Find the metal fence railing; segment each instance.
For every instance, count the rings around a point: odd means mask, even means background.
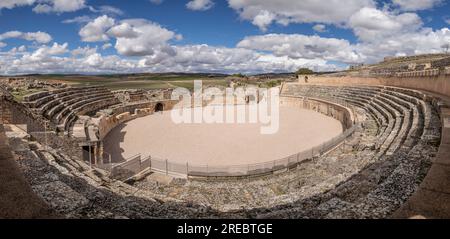
[[[238,177],[262,175],[285,169],[291,168],[304,161],[323,154],[329,151],[341,143],[347,138],[354,133],[356,129],[356,124],[341,134],[315,147],[281,159],[267,162],[254,164],[236,165],[224,166],[203,164],[205,165],[198,165],[194,164],[173,162],[166,159],[161,159],[149,156],[143,157],[139,154],[132,157],[120,164],[112,164],[108,166],[101,166],[101,168],[110,169],[111,175],[115,179],[125,180],[138,174],[145,171],[153,171],[173,175],[178,175],[184,177],[192,176],[196,177]]]

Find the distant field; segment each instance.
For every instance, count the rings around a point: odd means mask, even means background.
[[[129,89],[153,89],[172,88],[183,87],[191,90],[194,86],[194,80],[202,80],[204,85],[210,85],[227,86],[228,84],[224,77],[206,77],[203,75],[177,75],[169,74],[167,75],[159,75],[151,76],[153,75],[131,76],[112,75],[100,76],[71,76],[59,75],[39,76],[39,80],[46,80],[63,83],[74,86],[86,86],[101,85],[112,90]]]

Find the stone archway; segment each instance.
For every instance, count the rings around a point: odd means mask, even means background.
[[[164,111],[164,105],[161,103],[157,103],[155,106],[155,112],[160,112]]]

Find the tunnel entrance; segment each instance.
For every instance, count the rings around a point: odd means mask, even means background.
[[[164,107],[162,103],[157,103],[155,107],[155,112],[162,112],[164,109]]]

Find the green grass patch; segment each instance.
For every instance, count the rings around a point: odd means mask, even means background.
[[[25,96],[34,93],[42,91],[41,89],[34,89],[26,90],[22,89],[20,90],[11,92],[11,93],[16,101],[18,102],[22,102],[24,97]]]

